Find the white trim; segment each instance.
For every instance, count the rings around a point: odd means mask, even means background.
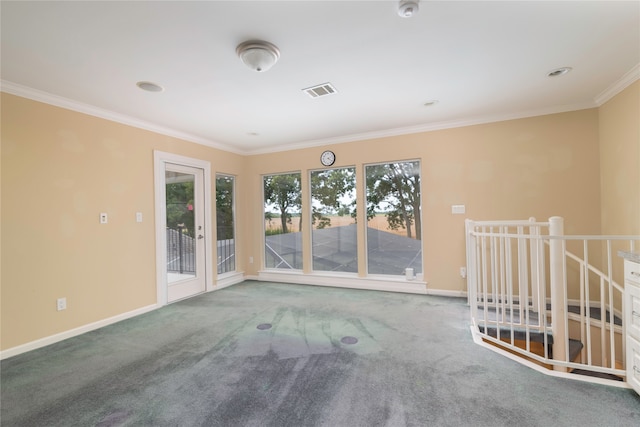
[[[597,106],[601,106],[607,102],[619,93],[621,92],[637,80],[640,79],[640,64],[638,64],[634,67],[617,81],[595,97],[595,101]]]
[[[492,123],[594,108],[600,106],[596,101],[551,107],[513,113],[480,116],[457,120],[453,120],[385,130],[340,136],[336,137],[302,141],[295,143],[250,150],[244,150],[228,145],[121,114],[34,89],[5,80],[0,80],[0,91],[22,97],[116,122],[206,146],[241,155],[252,155],[274,153],[299,149],[388,137]]]
[[[213,253],[212,243],[213,239],[212,229],[211,194],[211,169],[210,162],[171,153],[154,150],[154,180],[155,204],[156,252],[157,305],[162,306],[167,304],[166,242],[165,187],[165,173],[166,163],[182,165],[202,169],[204,173],[204,195],[205,253],[205,291],[214,291],[213,280],[213,265],[212,261]]]
[[[59,333],[8,349],[0,352],[0,360],[2,360],[30,351],[40,348],[92,331],[151,311],[160,308],[156,303],[108,318],[91,323],[66,331]]]
[[[246,280],[243,272],[234,271],[219,275],[215,285],[213,291],[219,290],[242,282]]]
[[[238,274],[243,275],[243,273],[237,271],[237,247],[235,242],[237,241],[237,234],[236,197],[237,175],[220,172],[215,172],[215,194],[217,194],[218,177],[232,178],[232,209],[233,231],[234,249],[233,253],[235,270],[223,273],[218,276],[218,281],[225,279],[228,274]],[[216,241],[216,251],[215,256],[217,265],[218,255],[218,251],[219,247]],[[217,195],[216,198],[216,211],[218,210],[217,201]],[[217,218],[216,219],[216,228],[218,227]],[[218,237],[216,234],[216,240]]]
[[[564,378],[583,382],[594,383],[622,388],[631,388],[627,382],[621,381],[609,380],[602,378],[573,374],[565,372],[547,369],[537,364],[492,345],[486,343],[476,331],[474,326],[470,324],[471,333],[474,343],[528,367],[549,376]]]
[[[155,217],[156,249],[156,303],[160,306],[166,305],[168,289],[166,264],[167,266],[166,245],[166,218],[165,211],[161,207],[166,205],[165,180],[165,163],[162,159],[162,152],[154,151],[154,188],[155,202],[154,209]]]
[[[428,295],[439,296],[450,297],[463,298],[467,299],[467,292],[465,291],[442,290],[439,289],[427,289],[427,293]]]
[[[237,154],[247,154],[235,147],[214,141],[195,135],[173,129],[146,121],[130,116],[118,113],[74,100],[42,91],[5,80],[0,80],[0,91],[47,104],[96,117],[164,135]]]
[[[373,290],[406,293],[423,294],[427,294],[427,282],[407,281],[403,279],[396,279],[392,277],[386,279],[362,278],[352,276],[333,274],[324,274],[320,273],[306,274],[300,271],[286,271],[264,270],[259,272],[256,280],[263,281],[270,281],[295,284],[345,288],[368,290]]]
[[[417,293],[428,295],[450,297],[463,298],[467,298],[467,291],[459,291],[435,289],[428,288],[428,283],[426,282],[413,281],[409,283],[425,285],[427,291],[419,292]],[[307,285],[307,283],[302,283],[298,280],[283,280],[267,278],[268,276],[261,271],[258,275],[245,275],[243,280],[264,281],[280,281],[295,284]],[[380,290],[394,292],[405,292],[403,291],[399,291],[395,285],[393,286],[389,286],[388,289],[377,289],[366,287],[360,287],[354,289]],[[366,284],[366,279],[358,278],[354,280],[359,280]],[[334,285],[327,283],[318,286],[325,286],[330,287]],[[293,275],[290,273],[282,272],[282,274]],[[395,283],[395,281],[387,280],[387,282]],[[334,286],[337,287],[348,287],[346,286]],[[408,292],[412,294],[417,292]],[[297,274],[301,275],[304,273],[299,273]],[[328,278],[324,277],[324,281]]]
[[[463,119],[438,122],[406,127],[334,137],[315,140],[310,140],[273,147],[269,147],[246,151],[246,154],[251,155],[273,153],[322,146],[389,137],[427,132],[485,124],[499,122],[521,119],[588,109],[598,107],[594,100],[589,102],[545,108],[514,113],[509,113],[481,116]]]

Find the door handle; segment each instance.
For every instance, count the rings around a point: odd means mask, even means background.
[[[200,236],[199,234],[197,238],[199,239],[203,239],[204,237],[204,236],[200,234]]]

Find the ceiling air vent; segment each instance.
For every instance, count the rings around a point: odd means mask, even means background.
[[[307,88],[302,90],[306,93],[312,98],[316,98],[333,94],[338,91],[329,83],[322,84]]]

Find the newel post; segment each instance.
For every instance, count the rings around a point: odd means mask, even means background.
[[[477,288],[475,275],[476,271],[476,239],[472,236],[473,226],[473,221],[470,219],[465,219],[465,226],[466,250],[466,277],[467,283],[468,303],[471,309],[471,315],[474,322],[474,326],[477,319],[477,307],[478,305],[476,292]]]
[[[550,250],[550,277],[551,317],[553,340],[552,352],[553,354],[553,359],[558,360],[566,361],[567,356],[566,316],[567,305],[565,300],[564,277],[565,277],[564,242],[562,239],[554,239],[553,236],[563,236],[563,217],[550,217],[549,222]],[[555,366],[555,370],[567,371],[565,367],[559,366]]]

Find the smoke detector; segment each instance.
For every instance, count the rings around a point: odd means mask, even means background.
[[[409,18],[413,16],[418,13],[419,7],[419,3],[418,5],[419,0],[401,0],[399,4],[398,11],[398,16],[405,18]]]

